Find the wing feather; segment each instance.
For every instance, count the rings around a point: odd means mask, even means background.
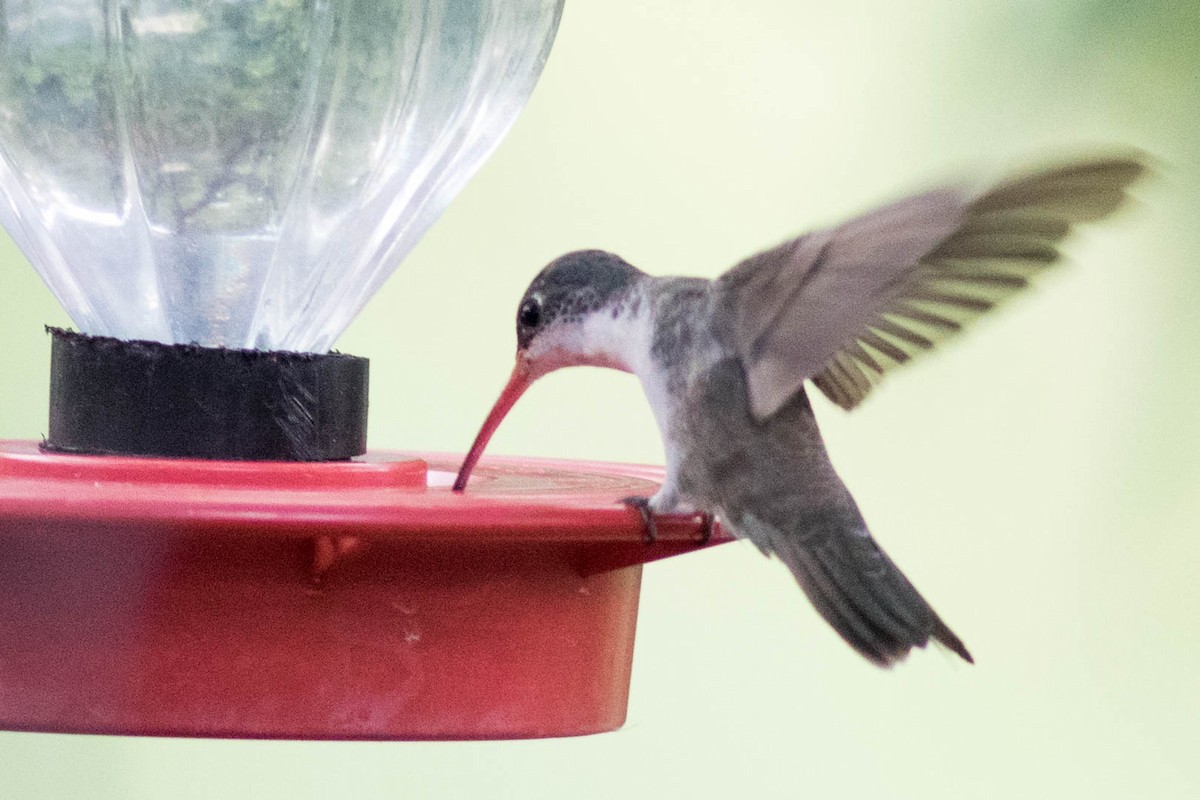
[[[1090,158],[1018,175],[977,196],[956,188],[940,188],[900,200],[832,228],[806,234],[744,260],[714,283],[730,323],[729,334],[746,370],[753,412],[760,419],[772,415],[809,379],[835,403],[849,410],[862,401],[886,373],[957,333],[982,314],[1026,287],[1032,278],[1060,260],[1060,246],[1075,224],[1103,218],[1121,206],[1130,184],[1144,172],[1143,159],[1135,155]]]

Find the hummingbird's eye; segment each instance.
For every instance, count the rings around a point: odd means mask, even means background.
[[[540,298],[536,297],[531,297],[523,302],[518,313],[518,322],[522,327],[531,328],[537,327],[541,320],[542,306]]]

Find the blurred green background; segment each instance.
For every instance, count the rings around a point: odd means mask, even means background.
[[[864,408],[849,416],[816,398],[831,452],[882,543],[971,648],[979,663],[971,669],[938,652],[920,652],[891,673],[870,668],[820,623],[782,568],[739,543],[646,568],[628,725],[619,732],[580,739],[493,743],[327,743],[200,741],[0,733],[0,797],[14,798],[639,797],[1200,797],[1200,534],[1200,415],[1193,406],[1200,386],[1200,5],[1193,2],[843,2],[568,2],[555,50],[530,105],[500,149],[337,345],[372,360],[371,443],[376,448],[464,450],[511,367],[514,305],[535,270],[562,251],[587,246],[610,248],[651,272],[714,275],[757,248],[971,166],[992,169],[1079,144],[1115,142],[1140,146],[1159,159],[1159,175],[1139,187],[1137,207],[1074,240],[1072,265],[941,353],[889,380]],[[516,407],[489,452],[646,462],[662,459],[653,420],[631,376],[574,369],[548,377]],[[2,239],[0,437],[34,439],[45,431],[49,342],[41,325],[70,323],[17,251]]]

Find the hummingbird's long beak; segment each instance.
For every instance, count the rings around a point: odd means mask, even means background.
[[[511,408],[536,378],[530,361],[518,354],[516,363],[508,381],[481,428],[459,471],[453,486],[454,492],[460,492],[464,490],[470,475],[491,437]]]

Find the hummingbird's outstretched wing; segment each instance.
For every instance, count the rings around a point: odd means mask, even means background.
[[[1025,286],[1030,277],[1059,260],[1058,246],[1074,224],[1102,219],[1121,205],[1128,187],[1145,169],[1136,155],[1083,159],[1013,177],[979,195],[955,188],[941,188],[895,202],[830,229],[810,233],[753,256],[719,277],[713,286],[731,324],[730,336],[746,371],[753,413],[760,420],[773,414],[809,379],[840,407],[854,408],[888,370],[904,363]]]

